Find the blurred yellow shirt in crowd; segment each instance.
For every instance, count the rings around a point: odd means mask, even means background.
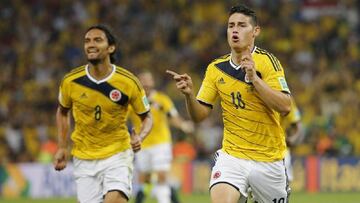
[[[142,148],[146,148],[151,147],[158,144],[167,143],[171,143],[171,133],[169,124],[168,119],[169,117],[176,116],[178,113],[171,99],[166,95],[162,93],[157,91],[153,91],[150,95],[148,99],[150,104],[150,111],[153,117],[153,125],[152,129],[142,143]],[[139,132],[141,128],[141,121],[132,108],[129,108],[129,118],[132,124],[135,128],[135,132]]]

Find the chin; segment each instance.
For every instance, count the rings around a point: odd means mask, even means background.
[[[231,47],[233,50],[238,51],[242,50],[243,49],[240,45],[236,44],[234,46],[234,43]]]
[[[247,49],[248,45],[234,44],[232,44],[231,48],[236,51],[241,51]]]
[[[92,59],[88,59],[88,62],[94,65],[96,65],[100,63],[102,61],[100,59],[96,58],[90,58]]]

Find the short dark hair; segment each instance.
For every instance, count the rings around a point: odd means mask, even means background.
[[[235,13],[240,13],[245,15],[251,17],[253,24],[253,25],[257,26],[258,24],[258,20],[256,14],[253,10],[242,4],[238,4],[240,5],[236,5],[232,7],[231,8],[229,12],[229,16],[230,16]]]
[[[88,28],[86,32],[87,34],[90,30],[97,29],[98,29],[104,32],[107,39],[109,45],[113,45],[115,46],[115,50],[114,52],[110,54],[110,62],[112,63],[116,62],[116,45],[117,41],[115,36],[112,32],[112,31],[108,26],[101,24],[96,24],[98,25],[94,25]]]

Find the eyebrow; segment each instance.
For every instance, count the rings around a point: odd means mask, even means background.
[[[104,39],[101,37],[97,36],[92,38],[90,37],[85,37],[85,41],[86,40],[95,39],[93,40],[100,39]]]
[[[246,22],[242,21],[235,22],[231,21],[233,22],[228,22],[228,24],[246,24]]]

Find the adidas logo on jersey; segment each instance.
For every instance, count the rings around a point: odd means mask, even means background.
[[[223,78],[221,77],[218,81],[219,84],[225,84],[225,82]]]

